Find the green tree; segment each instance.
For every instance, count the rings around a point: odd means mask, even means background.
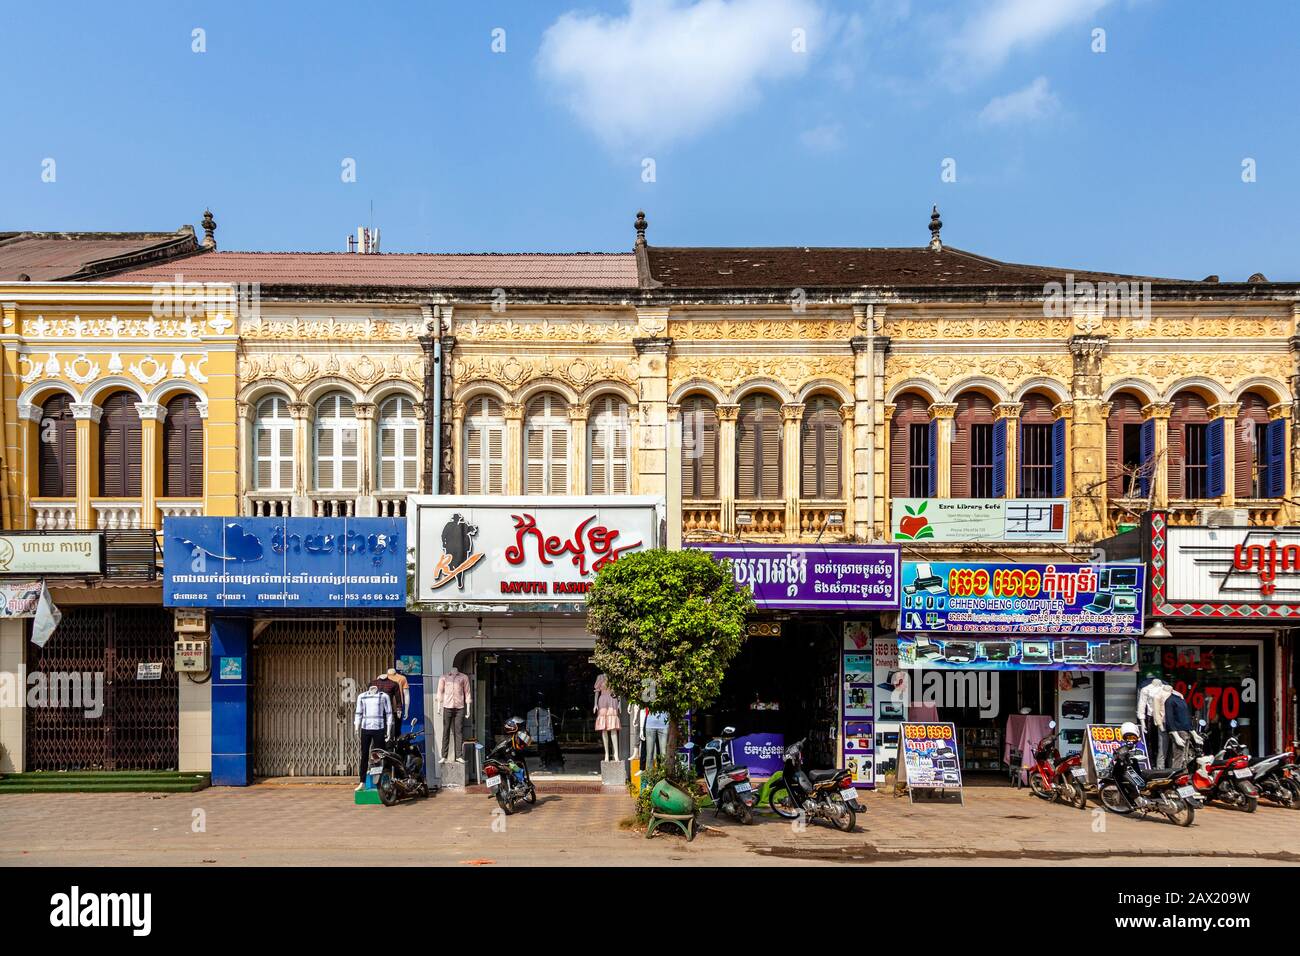
[[[749,588],[736,588],[729,561],[716,561],[703,550],[687,549],[679,551],[649,550],[627,554],[602,568],[588,592],[588,629],[596,638],[595,663],[607,676],[610,689],[619,699],[641,702],[670,717],[667,752],[670,760],[677,748],[678,724],[689,711],[703,709],[717,698],[728,666],[739,652],[746,637],[746,618],[756,608]]]

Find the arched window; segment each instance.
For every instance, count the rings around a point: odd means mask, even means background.
[[[1241,396],[1239,413],[1236,419],[1234,449],[1235,496],[1245,498],[1263,498],[1272,497],[1269,493],[1269,443],[1266,438],[1270,424],[1268,409],[1270,405],[1269,400],[1257,392],[1246,392]]]
[[[138,497],[141,493],[141,476],[142,436],[140,416],[136,408],[137,396],[131,392],[119,391],[109,396],[103,403],[103,412],[99,427],[100,449],[100,468],[99,495],[108,498],[125,498]]]
[[[203,421],[199,412],[198,399],[191,394],[181,394],[166,402],[166,415],[163,422],[163,497],[196,498],[203,496],[204,456],[204,442]]]
[[[43,497],[76,497],[76,439],[75,422],[71,407],[72,398],[61,392],[50,397],[41,405],[41,414],[37,429],[38,443],[38,494]]]
[[[524,435],[525,473],[525,493],[531,495],[563,495],[569,492],[569,424],[566,401],[555,393],[542,393],[529,400],[525,412]]]
[[[463,492],[467,494],[505,494],[506,456],[505,423],[500,402],[490,396],[480,396],[469,400],[464,427],[464,443]]]
[[[1018,445],[1020,482],[1016,493],[1022,498],[1063,497],[1065,470],[1064,420],[1055,420],[1052,400],[1042,393],[1031,393],[1023,397]]]
[[[937,431],[929,417],[930,400],[912,391],[898,396],[890,426],[890,482],[891,496],[897,498],[925,498],[934,496],[936,475],[932,463],[936,457],[934,441]]]
[[[1175,395],[1168,425],[1168,495],[1171,500],[1195,500],[1209,497],[1211,466],[1207,431],[1210,420],[1207,401],[1200,394],[1184,390]],[[1218,467],[1222,468],[1221,448]]]
[[[719,498],[718,468],[719,429],[715,403],[712,398],[702,395],[695,395],[685,398],[681,404],[682,436],[682,495],[685,500],[710,500]]]
[[[820,395],[809,399],[805,404],[801,426],[801,471],[800,494],[803,499],[838,499],[841,494],[841,474],[842,470],[841,409],[838,401],[828,396]]]
[[[265,492],[292,491],[294,482],[294,428],[287,398],[280,396],[271,396],[260,401],[255,412],[254,431],[254,459],[255,490]]]
[[[597,398],[593,406],[588,428],[588,492],[593,495],[616,494],[627,494],[630,490],[630,424],[627,404],[615,395],[605,395]]]
[[[1106,420],[1107,494],[1111,499],[1125,499],[1146,497],[1149,492],[1152,463],[1154,426],[1143,423],[1143,401],[1132,393],[1122,392],[1114,395],[1110,401],[1110,410]]]
[[[379,489],[385,491],[405,490],[413,491],[418,489],[418,448],[419,426],[413,401],[407,396],[394,396],[380,405],[378,421],[378,465]]]
[[[324,398],[316,405],[316,489],[330,491],[357,491],[359,484],[359,429],[352,400],[346,395],[335,393]]]
[[[782,423],[778,400],[774,396],[760,393],[749,395],[741,401],[737,422],[736,445],[736,496],[742,500],[778,500],[782,494],[781,443]]]
[[[997,481],[1000,470],[996,465],[1005,455],[1005,426],[998,427],[995,422],[992,400],[980,392],[969,391],[961,394],[956,401],[951,449],[950,495],[955,498],[969,498],[982,499],[1000,497],[1005,493],[1004,482]],[[1001,438],[1001,448],[995,438],[995,430]]]

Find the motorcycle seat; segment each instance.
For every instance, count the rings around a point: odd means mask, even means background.
[[[1154,769],[1142,768],[1140,772],[1144,780],[1158,780],[1172,778],[1181,771],[1173,768],[1159,769]]]
[[[806,772],[810,780],[814,783],[820,783],[834,779],[842,771],[834,769],[829,770],[810,770]]]

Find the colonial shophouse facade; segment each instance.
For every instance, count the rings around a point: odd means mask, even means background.
[[[330,517],[405,516],[410,494],[511,498],[644,496],[664,502],[666,543],[891,543],[895,499],[1065,499],[1069,531],[1061,542],[903,542],[905,561],[1088,562],[1097,543],[1156,510],[1173,526],[1214,523],[1264,529],[1296,523],[1297,288],[1255,276],[1246,282],[1163,280],[1004,263],[944,246],[935,216],[928,246],[850,249],[657,247],[640,216],[632,253],[553,255],[410,255],[231,253],[203,250],[96,281],[4,285],[6,528],[156,528],[167,514]],[[379,672],[396,657],[422,656],[423,711],[433,714],[435,677],[457,665],[486,696],[507,686],[496,659],[523,646],[574,654],[590,648],[578,606],[495,607],[449,602],[422,615],[265,615],[237,636],[251,661],[250,687],[319,682],[346,668]],[[249,760],[258,776],[299,772],[330,761],[294,742],[322,705],[248,690]],[[1273,692],[1269,741],[1283,733],[1291,671],[1289,631],[1259,635]],[[163,322],[150,315],[158,285],[177,278],[204,289],[204,313]],[[188,768],[208,769],[217,738],[197,724]],[[774,652],[737,697],[767,698]],[[60,451],[41,450],[37,428],[52,420]],[[103,604],[123,600],[107,579],[88,589]],[[465,728],[482,740],[489,715],[476,712]],[[1101,289],[1101,299],[1068,292],[1088,282]],[[1107,690],[1113,700],[1132,692],[1133,679]],[[890,634],[895,620],[872,617],[877,634]],[[9,670],[23,639],[5,642]],[[780,623],[801,641],[805,635],[787,615]]]

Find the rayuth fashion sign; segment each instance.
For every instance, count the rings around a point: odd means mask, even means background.
[[[598,570],[626,553],[660,545],[663,505],[659,498],[630,496],[529,498],[414,496],[409,502],[410,539],[415,543],[415,601],[417,605],[475,604],[504,605],[583,602]]]

